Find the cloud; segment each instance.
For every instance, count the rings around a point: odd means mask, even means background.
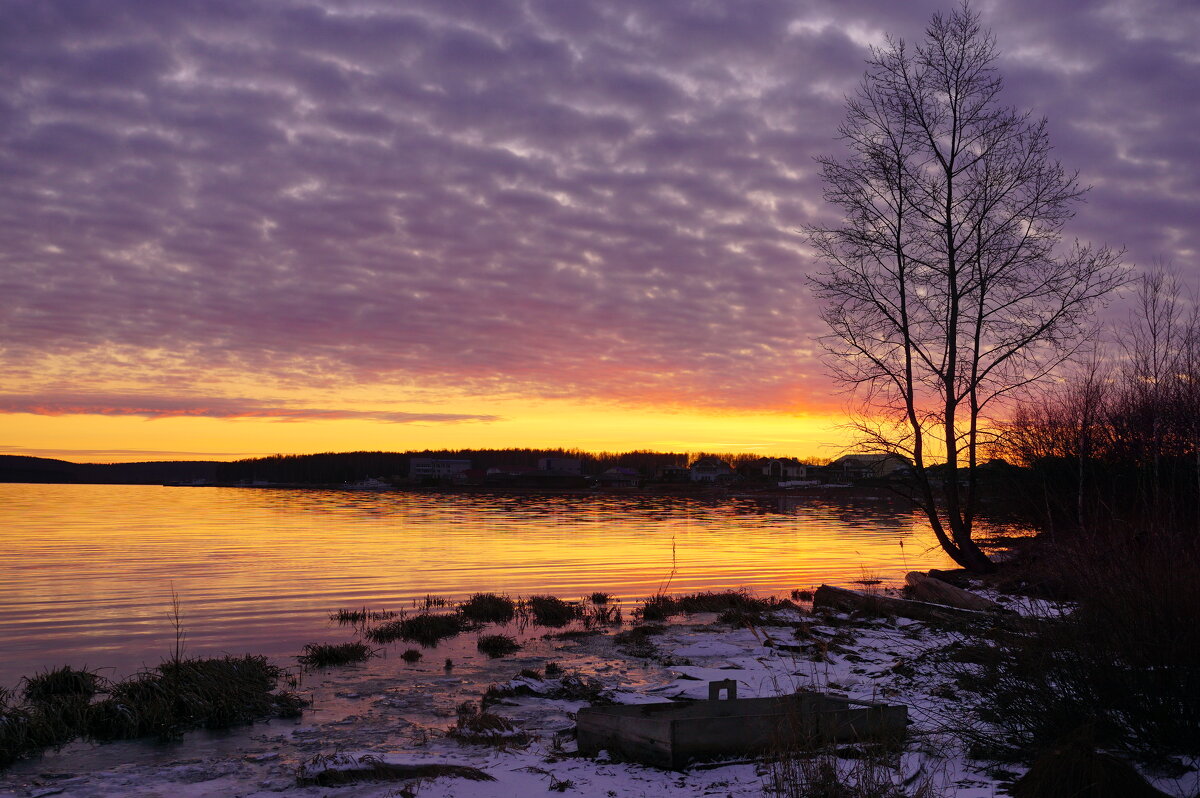
[[[402,424],[434,424],[500,421],[500,417],[492,415],[314,408],[296,406],[284,402],[269,403],[258,400],[231,398],[194,399],[97,395],[37,396],[0,394],[0,413],[26,413],[51,416],[69,415],[139,416],[149,418],[185,417],[231,419],[261,419],[285,422],[353,420],[366,420]]]
[[[91,389],[99,375],[138,391],[198,389],[213,372],[249,373],[266,382],[373,385],[403,381],[479,394],[518,394],[746,409],[806,407],[831,395],[816,354],[822,327],[803,280],[816,266],[796,230],[828,215],[812,156],[837,151],[836,130],[871,43],[887,31],[915,39],[937,4],[768,0],[731,4],[608,2],[381,3],[219,2],[202,4],[17,0],[7,5],[0,37],[0,126],[0,347],[0,374],[11,387],[46,375]],[[1127,246],[1132,261],[1170,260],[1193,274],[1200,245],[1200,191],[1199,14],[1190,2],[1094,7],[1018,0],[985,9],[1003,52],[1011,102],[1050,115],[1058,156],[1094,187],[1068,234]],[[144,372],[161,359],[187,364],[164,377]],[[225,412],[182,404],[172,412]]]
[[[103,448],[98,449],[80,448],[67,449],[57,448],[38,448],[7,445],[0,445],[0,455],[7,455],[52,458],[104,458],[113,460],[126,461],[132,458],[144,458],[148,460],[189,459],[222,459],[259,457],[269,452],[206,452],[171,450]]]

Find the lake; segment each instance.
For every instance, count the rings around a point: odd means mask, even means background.
[[[512,495],[91,485],[0,484],[0,687],[14,687],[20,676],[63,664],[101,668],[112,678],[158,663],[175,645],[176,630],[171,620],[172,592],[177,596],[188,655],[258,653],[291,658],[307,643],[349,639],[352,631],[331,625],[328,613],[339,608],[407,609],[428,595],[457,599],[485,590],[519,596],[547,593],[571,600],[601,590],[624,600],[624,606],[661,590],[673,593],[744,588],[765,597],[827,582],[848,585],[867,576],[898,583],[906,570],[952,566],[919,516],[887,500],[696,498],[614,495]]]

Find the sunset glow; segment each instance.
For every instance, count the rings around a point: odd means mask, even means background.
[[[217,6],[19,2],[6,6],[0,44],[7,81],[0,88],[0,435],[1,451],[88,461],[239,457],[277,452],[507,446],[742,451],[818,457],[843,448],[842,402],[819,359],[822,325],[805,278],[819,268],[801,230],[832,219],[813,157],[839,151],[837,128],[870,50],[886,32],[914,40],[938,3],[799,4],[768,0],[746,4],[490,3],[480,5],[271,2]],[[1170,263],[1194,286],[1200,206],[1193,102],[1198,78],[1195,8],[1186,3],[1048,11],[1021,0],[979,7],[998,42],[1007,102],[1049,118],[1056,155],[1092,189],[1068,234],[1124,248],[1130,264]]]
[[[68,459],[77,462],[132,462],[150,459],[200,459],[229,460],[275,453],[374,450],[400,451],[433,448],[579,448],[590,451],[625,451],[630,450],[742,452],[832,457],[849,441],[839,416],[763,414],[703,414],[565,402],[533,402],[510,399],[483,404],[467,401],[453,407],[469,417],[473,409],[490,410],[496,418],[453,422],[419,421],[392,424],[368,418],[290,421],[248,417],[234,418],[186,417],[150,418],[126,415],[50,415],[23,413],[0,416],[1,453]]]

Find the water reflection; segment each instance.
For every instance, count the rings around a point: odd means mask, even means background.
[[[350,633],[327,626],[327,612],[340,606],[402,608],[428,593],[458,598],[479,590],[521,595],[547,591],[571,599],[600,589],[631,601],[655,592],[670,575],[672,592],[746,587],[760,594],[782,594],[825,581],[847,583],[867,573],[896,581],[909,569],[948,566],[921,518],[886,500],[703,499],[656,496],[506,496],[115,486],[0,485],[0,540],[7,554],[0,564],[0,639],[6,656],[0,667],[0,685],[11,685],[18,675],[61,663],[114,666],[121,674],[159,659],[175,639],[166,614],[172,588],[183,603],[190,653],[295,654],[307,641],[340,639]]]

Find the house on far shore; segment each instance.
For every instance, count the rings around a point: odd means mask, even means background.
[[[667,464],[658,467],[655,471],[655,481],[663,483],[686,483],[691,481],[691,473],[688,467],[679,465]]]
[[[432,480],[451,479],[461,473],[471,469],[473,463],[469,460],[432,458],[411,458],[409,462],[409,478],[416,480]]]
[[[637,487],[641,481],[641,477],[638,471],[634,469],[626,467],[613,467],[608,469],[598,476],[597,481],[602,487]]]
[[[735,473],[728,463],[714,456],[704,456],[692,463],[690,467],[691,481],[696,482],[709,482],[730,481]]]
[[[879,454],[860,453],[843,455],[832,462],[828,469],[829,475],[848,480],[875,478],[885,478],[904,473],[911,469],[911,462],[903,456],[891,453]]]
[[[776,482],[783,481],[804,480],[808,479],[808,466],[800,461],[793,458],[769,458],[763,457],[740,466],[738,470],[741,475],[749,479],[771,481]]]
[[[538,469],[542,471],[576,475],[582,474],[582,461],[577,458],[549,457],[544,457],[538,459]]]

